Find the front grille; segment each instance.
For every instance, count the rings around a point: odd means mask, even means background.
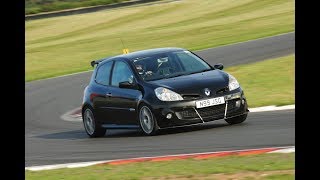
[[[226,104],[222,104],[218,105],[196,109],[200,116],[205,121],[220,119],[224,118]],[[245,111],[242,104],[240,104],[240,108],[236,106],[236,101],[240,101],[241,103],[241,99],[231,99],[233,100],[228,100],[227,111],[226,117],[236,116],[244,113]],[[189,120],[200,119],[198,115],[195,110],[195,109],[191,108],[184,108],[186,109],[178,110],[177,109],[176,114],[179,119]]]
[[[203,108],[197,109],[198,112],[202,118],[223,118],[225,109],[225,104],[221,104],[221,105],[212,106]],[[177,112],[178,118],[179,116],[183,119],[188,119],[199,118],[198,114],[197,114],[193,108],[187,108],[189,109],[185,109],[182,111]]]
[[[186,100],[193,100],[201,98],[200,97],[200,95],[198,94],[185,94],[187,95],[182,95],[183,99]]]
[[[186,119],[199,118],[197,114],[194,110],[195,109],[189,108],[182,111],[178,112],[177,111],[178,118],[180,115],[181,119]]]
[[[220,104],[222,105],[217,105],[203,108],[197,109],[198,112],[202,118],[209,118],[207,117],[217,118],[221,117],[223,118],[225,110],[225,104]]]

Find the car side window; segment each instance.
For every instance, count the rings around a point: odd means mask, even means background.
[[[115,64],[112,75],[112,81],[111,85],[114,86],[119,87],[119,83],[122,82],[127,81],[131,83],[132,83],[133,79],[133,75],[131,70],[128,65],[124,62],[120,61],[117,61]]]
[[[113,62],[111,61],[112,62],[108,62],[99,67],[98,71],[97,69],[97,74],[95,79],[97,83],[104,85],[109,85],[110,74]]]

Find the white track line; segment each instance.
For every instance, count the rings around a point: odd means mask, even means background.
[[[207,152],[199,153],[179,154],[173,155],[159,156],[143,157],[124,159],[106,160],[100,161],[80,162],[76,163],[56,164],[52,165],[36,166],[25,167],[25,170],[36,171],[46,170],[50,170],[64,168],[74,168],[85,167],[94,165],[99,164],[106,163],[114,161],[125,160],[131,160],[143,158],[148,159],[148,158],[153,159],[151,158],[171,157],[180,156],[193,155],[197,155],[215,153],[235,152],[236,152],[256,150],[264,149],[268,149],[266,148],[258,148],[254,149],[247,149],[237,150],[225,151]],[[271,151],[273,153],[289,153],[294,152],[294,146],[288,146],[284,147],[268,147],[271,148],[279,148],[279,150]],[[283,151],[280,150],[284,149],[283,150]]]
[[[271,105],[273,106],[268,106],[253,108],[249,108],[249,111],[252,112],[260,112],[271,111],[286,110],[295,109],[295,104],[292,105],[280,106]]]
[[[79,108],[76,108],[67,112],[59,117],[61,118],[61,119],[66,121],[77,122],[82,122],[82,119],[81,114],[73,114],[73,113],[81,108],[82,107],[77,107]]]
[[[281,149],[269,152],[267,153],[291,153],[295,152],[295,147],[291,147],[289,148]]]
[[[25,170],[36,171],[46,170],[50,170],[64,168],[74,168],[85,167],[107,162],[109,161],[92,161],[90,162],[84,162],[74,163],[60,164],[48,165],[40,166],[36,166],[26,167]]]

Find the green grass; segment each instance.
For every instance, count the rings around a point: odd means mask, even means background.
[[[294,54],[289,56],[267,60],[251,64],[232,67],[226,69],[226,71],[236,77],[244,91],[247,98],[248,103],[249,107],[256,107],[268,105],[286,105],[295,103],[295,74],[294,76],[295,69],[294,67],[295,63],[294,58]]]
[[[54,11],[75,8],[93,6],[99,5],[103,5],[120,2],[127,1],[129,0],[25,0],[25,14],[34,14],[38,13]]]
[[[90,61],[113,55],[121,54],[123,48],[119,37],[122,38],[127,48],[131,51],[160,47],[181,47],[193,50],[197,50],[269,36],[294,31],[294,0],[243,0],[239,1],[233,0],[184,0],[176,2],[144,6],[129,7],[92,13],[36,20],[26,21],[26,81],[41,79],[77,72],[91,70]]]
[[[199,160],[190,159],[161,162],[144,162],[122,165],[98,165],[81,168],[63,169],[40,171],[26,171],[26,179],[49,179],[120,179],[157,179],[162,177],[162,179],[174,179],[178,178],[193,179],[198,179],[200,176],[202,180],[207,177],[221,177],[217,179],[227,179],[228,176],[236,175],[244,179],[248,179],[250,174],[256,175],[255,178],[262,179],[294,179],[294,159],[295,153],[290,153],[288,154],[263,154],[259,155],[237,156],[222,157],[209,159]]]

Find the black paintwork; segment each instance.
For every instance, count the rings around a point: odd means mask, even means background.
[[[228,91],[228,74],[221,70],[224,65],[218,64],[213,67],[207,63],[212,70],[204,72],[153,81],[144,81],[139,75],[131,59],[143,56],[176,51],[183,51],[186,49],[178,48],[160,48],[156,49],[145,50],[117,56],[91,62],[92,66],[97,65],[92,75],[89,85],[85,88],[82,107],[88,106],[92,107],[98,121],[106,128],[139,128],[138,113],[139,106],[143,103],[149,105],[153,112],[160,128],[166,128],[201,123],[218,119],[225,118],[220,116],[203,117],[203,121],[198,117],[185,119],[180,115],[182,111],[187,111],[195,107],[195,101],[205,99],[222,96],[239,92],[243,95],[239,98],[245,102],[238,108],[228,110],[227,114],[231,114],[235,116],[244,114],[248,112],[246,99],[243,94],[241,87],[232,91]],[[113,67],[115,62],[120,61],[125,62],[130,68],[134,76],[133,83],[125,82],[120,83],[119,87],[109,85],[107,86],[96,83],[95,79],[98,68],[104,64],[113,60]],[[181,95],[185,99],[181,101],[169,102],[162,101],[157,98],[153,90],[159,87],[164,87],[173,91]],[[168,112],[171,112],[175,115],[169,120],[164,117]],[[204,88],[209,88],[212,92],[209,97],[205,95]],[[112,67],[111,74],[113,70]]]

